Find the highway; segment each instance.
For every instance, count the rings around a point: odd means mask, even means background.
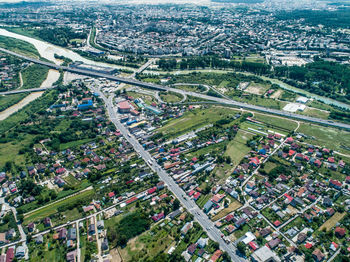
[[[182,94],[183,95],[192,96],[203,99],[220,103],[225,105],[229,105],[241,108],[263,112],[289,118],[293,118],[298,120],[310,122],[319,124],[329,126],[350,130],[350,125],[342,123],[301,115],[293,113],[289,113],[284,111],[273,109],[263,107],[240,102],[228,99],[215,97],[202,94],[194,92],[186,91],[178,89],[151,83],[144,82],[130,78],[121,77],[107,74],[74,68],[71,68],[66,66],[62,66],[32,58],[10,51],[6,49],[0,48],[0,51],[4,52],[29,61],[35,63],[47,66],[54,69],[58,70],[62,70],[77,74],[84,75],[92,77],[98,77],[105,78],[110,80],[151,89],[162,91],[170,91]]]
[[[241,262],[246,260],[236,254],[236,248],[232,243],[228,244],[221,238],[222,233],[214,225],[214,224],[200,208],[196,204],[193,200],[186,197],[186,193],[182,189],[166,172],[152,157],[143,147],[138,141],[119,120],[116,110],[113,104],[113,99],[114,95],[112,93],[108,98],[99,90],[95,88],[91,88],[94,92],[98,93],[105,103],[110,119],[116,127],[122,134],[128,142],[132,145],[135,150],[143,159],[150,167],[153,171],[157,173],[161,180],[164,181],[170,191],[178,198],[181,203],[194,217],[195,221],[197,221],[207,233],[210,238],[219,243],[221,250],[226,251],[229,255],[233,261]]]

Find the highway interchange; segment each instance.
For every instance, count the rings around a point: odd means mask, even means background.
[[[178,93],[183,95],[192,96],[203,99],[216,102],[221,104],[233,106],[250,110],[253,110],[285,117],[319,124],[329,126],[350,130],[350,125],[345,123],[335,122],[328,120],[316,118],[298,114],[285,112],[280,110],[272,109],[263,107],[240,102],[229,99],[210,96],[194,92],[186,91],[178,89],[160,85],[140,81],[130,78],[121,77],[102,73],[93,71],[85,70],[63,66],[58,65],[26,56],[10,51],[6,49],[0,48],[0,51],[13,55],[31,62],[44,65],[54,69],[59,70],[67,71],[72,73],[84,75],[88,76],[93,77],[105,78],[110,80],[151,89],[163,91],[170,91]]]

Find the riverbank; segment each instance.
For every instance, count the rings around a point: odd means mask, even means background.
[[[110,64],[99,62],[94,61],[83,57],[77,53],[73,51],[66,48],[61,47],[33,38],[23,35],[7,31],[7,30],[0,28],[0,35],[13,38],[27,42],[32,44],[37,50],[41,57],[50,61],[58,65],[62,65],[62,60],[55,58],[55,54],[58,56],[63,56],[73,61],[79,61],[90,65],[106,67],[110,67],[120,69],[124,69],[133,71],[136,69],[128,67]]]

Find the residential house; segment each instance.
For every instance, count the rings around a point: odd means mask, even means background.
[[[312,253],[312,255],[316,262],[321,262],[325,257],[325,256],[321,251],[321,250],[317,248],[318,249],[315,249]]]

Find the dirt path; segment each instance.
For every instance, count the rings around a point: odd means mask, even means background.
[[[116,248],[115,248],[111,250],[110,253],[111,257],[112,257],[111,261],[116,262],[123,262],[123,260],[119,253],[118,249]]]
[[[20,84],[21,85],[17,88],[20,89],[23,87],[23,81],[22,74],[23,73],[19,72]]]

